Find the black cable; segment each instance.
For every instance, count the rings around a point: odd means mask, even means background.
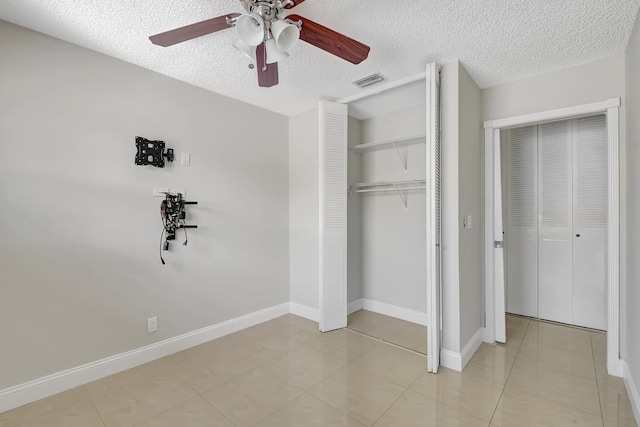
[[[182,223],[182,227],[184,231],[185,236],[185,240],[183,244],[183,246],[187,246],[188,241],[187,230],[184,226],[184,220]]]
[[[165,231],[164,226],[163,226],[160,237],[160,240],[159,253],[162,264],[165,265],[165,262],[162,256],[162,240]]]

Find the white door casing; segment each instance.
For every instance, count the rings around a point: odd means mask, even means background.
[[[484,338],[486,342],[495,342],[496,331],[494,317],[505,316],[504,312],[498,313],[494,302],[496,289],[494,277],[495,265],[493,254],[493,232],[494,186],[493,182],[494,166],[493,142],[496,130],[545,122],[580,117],[605,112],[607,123],[607,215],[606,250],[607,256],[606,267],[607,323],[607,370],[610,375],[621,376],[623,363],[619,356],[620,346],[620,309],[619,305],[620,285],[619,281],[620,269],[620,170],[619,147],[619,118],[620,98],[613,98],[605,101],[502,119],[485,121],[485,285],[485,302],[486,324]]]

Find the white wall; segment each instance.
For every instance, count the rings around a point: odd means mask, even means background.
[[[513,82],[488,88],[482,91],[482,110],[483,120],[499,119],[537,112],[601,101],[614,97],[622,97],[624,93],[624,66],[625,60],[624,53],[577,66],[542,74]]]
[[[451,355],[460,358],[456,363],[464,364],[472,354],[461,354],[468,345],[471,353],[479,343],[478,334],[483,325],[483,286],[482,227],[483,220],[482,201],[482,168],[480,106],[480,90],[458,60],[444,65],[441,70],[442,158],[442,258],[443,290],[443,365],[453,367]],[[472,215],[472,229],[463,229],[463,216]],[[475,336],[476,342],[471,341]]]
[[[460,305],[460,344],[462,349],[484,325],[484,268],[483,235],[484,214],[483,209],[484,189],[482,164],[484,160],[481,139],[482,130],[480,105],[481,91],[462,65],[459,72],[459,194],[458,227],[459,231]],[[463,228],[463,216],[472,216],[471,228]]]
[[[628,184],[627,189],[628,193],[627,216],[631,219],[640,218],[640,155],[640,99],[640,19],[637,19],[634,28],[627,50],[626,59],[626,98],[625,103],[629,120],[627,120],[627,151],[626,161],[628,174],[627,179]],[[621,299],[623,306],[627,306],[627,330],[623,336],[626,340],[626,353],[625,357],[634,387],[640,386],[640,309],[640,262],[640,223],[630,220],[627,227],[627,257],[628,261],[627,278],[627,298]],[[629,393],[632,399],[638,399],[638,388]]]
[[[287,118],[174,80],[118,60],[0,21],[0,291],[0,390],[39,377],[159,341],[289,301],[288,216],[288,149]],[[182,247],[182,234],[164,255],[168,265],[162,266],[158,258],[161,228],[159,206],[161,199],[152,197],[153,187],[185,188],[189,197],[200,204],[188,208],[188,221],[200,227],[189,231],[189,246]],[[178,160],[164,169],[134,165],[135,137],[165,140],[177,153],[191,152],[191,167],[181,167]],[[158,315],[159,332],[149,335],[146,330],[146,318]]]
[[[362,229],[362,277],[364,298],[398,307],[426,313],[426,210],[425,190],[408,192],[406,208],[397,192],[360,193],[353,196],[361,199],[362,207],[360,220]],[[369,150],[361,153],[361,181],[399,181],[425,178],[425,143],[420,143],[398,147],[408,163],[406,171],[394,147]],[[426,126],[426,107],[423,105],[362,121],[362,143],[381,142],[420,135],[424,135]]]
[[[362,235],[363,231],[362,212],[362,198],[356,194],[348,196],[347,203],[347,231],[348,235],[347,240],[347,275],[347,300],[349,304],[364,298],[362,271],[363,261]],[[362,156],[356,152],[352,151],[348,151],[348,175],[347,182],[350,184],[361,181],[362,171]],[[361,121],[349,115],[348,128],[348,146],[351,147],[362,143],[362,121]]]
[[[442,147],[441,170],[442,185],[441,190],[442,198],[441,202],[442,228],[441,248],[442,252],[442,347],[444,352],[460,353],[460,305],[459,232],[459,177],[458,173],[459,161],[459,62],[455,61],[444,65],[441,69],[441,137]],[[446,365],[447,359],[442,357],[442,363]]]
[[[319,112],[317,108],[307,112],[296,115],[289,118],[289,213],[290,229],[289,234],[290,256],[290,292],[291,302],[316,312],[307,314],[308,317],[318,316],[319,304],[319,161]]]

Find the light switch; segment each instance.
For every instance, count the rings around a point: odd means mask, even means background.
[[[183,153],[185,152],[181,153],[181,165],[184,166],[189,166],[190,164],[190,153]]]

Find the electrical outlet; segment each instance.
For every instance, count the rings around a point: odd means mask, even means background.
[[[147,319],[148,333],[152,333],[157,331],[158,327],[158,321],[157,317],[152,317]]]

